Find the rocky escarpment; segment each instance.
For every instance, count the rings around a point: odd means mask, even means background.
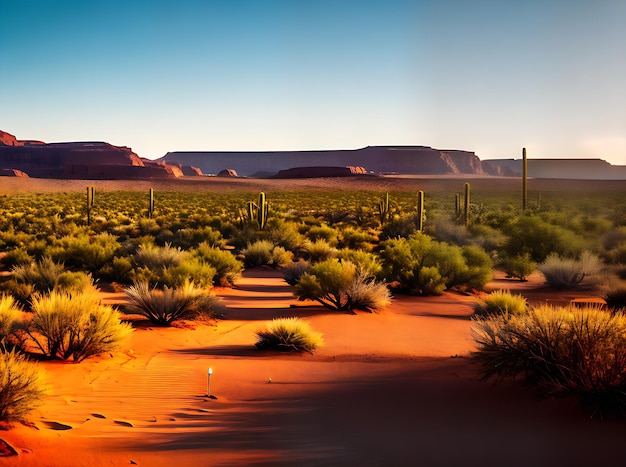
[[[626,166],[613,165],[601,159],[534,159],[528,158],[528,177],[535,178],[572,179],[603,180],[626,180]],[[522,159],[496,159],[484,161],[484,163],[489,165],[503,175],[508,176],[518,177],[522,176]]]
[[[172,164],[191,165],[198,167],[206,174],[216,174],[225,169],[234,169],[241,176],[251,176],[260,172],[274,175],[281,171],[301,167],[365,167],[370,171],[376,173],[427,174],[480,174],[491,173],[489,169],[484,167],[474,152],[453,150],[440,150],[422,146],[372,146],[361,149],[353,150],[256,152],[169,152],[161,160]]]
[[[45,178],[92,179],[134,179],[171,177],[182,176],[182,171],[179,167],[173,168],[167,163],[146,163],[128,147],[116,146],[103,142],[81,142],[45,143],[38,141],[24,141],[18,140],[11,134],[4,132],[0,132],[0,169],[7,170],[17,170],[25,173],[32,177]]]

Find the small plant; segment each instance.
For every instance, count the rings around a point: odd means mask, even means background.
[[[22,316],[22,310],[20,307],[15,301],[14,296],[1,294],[0,297],[0,342],[5,341],[18,329]]]
[[[527,312],[529,308],[527,301],[524,297],[518,294],[511,294],[509,291],[499,290],[490,293],[476,304],[474,308],[475,315],[514,315]]]
[[[124,290],[129,301],[126,309],[128,313],[141,315],[158,325],[170,325],[172,321],[196,317],[197,311],[206,311],[207,307],[205,291],[188,282],[179,287],[173,288],[166,287],[163,289],[151,288],[147,282],[138,282]]]
[[[213,247],[205,243],[201,243],[198,248],[191,253],[215,269],[215,275],[213,280],[214,285],[227,286],[233,286],[235,281],[240,276],[244,268],[244,264],[236,258],[233,254],[228,251]]]
[[[79,362],[90,356],[113,350],[126,340],[132,331],[130,325],[121,322],[119,314],[116,310],[109,306],[101,305],[99,296],[94,292],[86,292],[71,295],[67,293],[53,291],[46,295],[34,295],[32,302],[33,317],[26,330],[28,336],[35,346],[47,357],[65,360],[71,359],[75,362]]]
[[[538,267],[545,277],[547,283],[552,287],[559,289],[573,289],[591,285],[590,282],[598,275],[601,270],[602,266],[601,260],[596,256],[588,252],[584,252],[579,259],[562,258],[554,254],[551,255],[542,263]]]
[[[312,330],[307,321],[295,318],[285,318],[275,319],[259,330],[256,333],[258,339],[255,345],[258,349],[272,349],[284,351],[304,351],[311,352],[323,344],[323,338],[321,334]]]
[[[0,351],[0,421],[10,422],[15,421],[22,421],[26,415],[39,405],[45,393],[45,388],[41,371],[37,365],[27,360],[25,356],[12,350],[8,351]]]
[[[320,239],[313,241],[305,241],[303,245],[302,252],[306,259],[313,263],[319,262],[334,258],[337,256],[338,250],[329,244],[326,240]]]

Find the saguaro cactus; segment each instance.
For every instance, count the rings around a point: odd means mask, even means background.
[[[461,216],[462,211],[461,206],[461,194],[457,192],[456,194],[455,192],[455,213],[457,217],[457,218]]]
[[[464,209],[464,221],[466,225],[469,224],[470,210],[470,183],[468,182],[466,183],[465,184],[465,188]]]
[[[379,212],[380,222],[382,223],[386,222],[389,218],[390,213],[389,206],[389,193],[387,192],[385,196],[379,203]]]
[[[258,204],[257,209],[257,221],[260,229],[264,229],[266,224],[269,208],[268,204],[266,200],[266,196],[264,192],[260,192]]]
[[[91,222],[91,210],[94,205],[95,197],[95,187],[91,186],[93,187],[87,187],[86,191],[86,195],[87,217],[87,225],[89,226]]]
[[[149,199],[148,216],[149,218],[153,218],[154,212],[154,192],[153,188],[149,188]]]
[[[522,209],[526,211],[527,205],[527,155],[526,148],[523,148],[522,153]]]
[[[421,232],[423,228],[424,212],[424,193],[421,189],[417,194],[417,230]]]

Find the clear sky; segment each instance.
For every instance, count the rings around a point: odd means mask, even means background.
[[[146,0],[0,0],[0,128],[22,139],[40,139],[48,142],[98,140],[131,147],[142,157],[156,158],[175,150],[292,150],[357,148],[372,145],[427,145],[442,149],[474,150],[481,159],[521,157],[521,148],[526,145],[530,157],[603,158],[615,164],[626,164],[626,0]]]

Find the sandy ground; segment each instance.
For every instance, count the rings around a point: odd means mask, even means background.
[[[138,321],[128,349],[78,363],[44,362],[49,388],[44,404],[31,415],[32,426],[20,424],[0,434],[19,454],[0,460],[5,466],[228,466],[251,465],[286,466],[411,466],[602,466],[623,465],[625,420],[594,417],[574,399],[542,399],[515,380],[496,385],[479,380],[470,357],[473,347],[470,332],[473,297],[454,293],[426,298],[397,296],[390,307],[379,314],[340,314],[296,301],[287,285],[275,270],[257,269],[247,271],[234,289],[218,289],[223,301],[222,318],[213,323],[160,329]],[[1,179],[0,193],[79,191],[92,184],[99,190],[160,190],[231,191],[341,189],[395,190],[458,190],[458,178],[386,178],[311,180],[206,179],[183,181],[82,181]],[[256,329],[267,320],[280,316],[302,316],[325,335],[325,345],[313,354],[294,355],[258,352],[254,347]],[[538,274],[525,283],[497,277],[488,288],[518,290],[534,302],[566,303],[585,294],[554,293],[544,287]],[[624,191],[626,182],[534,181],[530,185],[546,191],[564,189]],[[519,184],[519,179],[473,179],[472,186],[506,191]],[[207,398],[207,368],[212,367],[211,392],[217,399]],[[102,294],[106,302],[120,301],[120,294]]]
[[[282,465],[447,466],[545,466],[622,465],[625,421],[593,418],[573,399],[542,399],[516,381],[495,385],[478,379],[469,355],[473,348],[470,332],[473,297],[454,293],[425,298],[397,296],[390,307],[381,313],[349,315],[296,301],[279,272],[266,269],[248,270],[234,289],[217,289],[222,300],[221,317],[215,324],[160,328],[137,322],[129,351],[113,353],[77,364],[45,362],[50,391],[43,406],[32,415],[33,426],[20,425],[0,434],[20,454],[0,461],[7,466],[109,466],[126,465],[163,466]],[[266,320],[279,316],[303,316],[325,336],[325,345],[313,354],[297,355],[261,352],[254,349],[255,330]],[[559,302],[576,298],[542,290],[540,276],[523,283],[498,278],[489,287],[526,290]],[[207,368],[212,367],[210,391],[217,399],[207,398]],[[104,300],[117,301],[121,296],[109,293]]]

